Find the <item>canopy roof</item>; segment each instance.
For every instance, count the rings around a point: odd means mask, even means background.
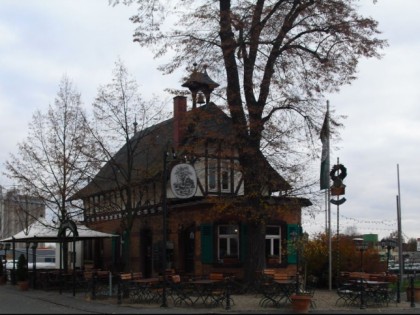
[[[74,222],[77,229],[77,233],[76,237],[70,228],[64,230],[65,236],[60,238],[59,235],[60,226],[47,222],[45,218],[40,218],[26,229],[25,229],[10,237],[6,238],[0,240],[0,242],[59,242],[64,240],[68,241],[77,240],[85,240],[89,239],[102,238],[117,237],[118,235],[103,232],[90,229],[90,228],[78,222]]]

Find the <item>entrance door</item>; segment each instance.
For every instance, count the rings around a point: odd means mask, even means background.
[[[142,229],[140,232],[140,255],[142,272],[145,278],[151,277],[152,273],[152,233],[150,229],[146,228],[147,229]]]
[[[195,247],[195,225],[193,225],[188,228],[185,229],[183,234],[184,252],[184,269],[186,273],[194,273],[194,269]]]

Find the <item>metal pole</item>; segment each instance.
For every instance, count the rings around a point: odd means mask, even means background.
[[[337,252],[336,253],[336,264],[337,262],[336,269],[336,286],[337,288],[339,287],[339,283],[340,265],[340,245],[339,218],[339,206],[337,203],[337,231],[336,248]],[[339,196],[338,195],[337,198],[337,202],[339,198]]]
[[[16,253],[15,240],[13,236],[12,240],[13,252],[13,272],[11,276],[11,283],[14,285],[16,285],[16,266],[15,268]]]
[[[166,290],[166,279],[165,277],[167,261],[167,204],[167,194],[166,190],[167,172],[167,158],[169,152],[165,151],[163,157],[163,172],[162,191],[163,195],[162,206],[163,216],[162,214],[163,223],[162,221],[163,229],[163,242],[162,273],[163,285],[162,298],[162,303],[161,307],[168,307],[167,303]]]
[[[72,274],[73,280],[73,296],[77,295],[76,294],[76,242],[74,237],[73,239],[73,262],[72,260],[73,266],[73,276]]]
[[[32,252],[33,258],[33,289],[36,289],[36,253],[37,243],[33,243],[32,248],[33,254]]]
[[[337,249],[336,256],[337,262],[336,269],[337,267],[336,274],[336,285],[337,289],[339,287],[340,269],[340,243],[339,216],[339,195],[336,196],[337,202],[337,235],[336,244]],[[339,158],[337,158],[337,165],[339,165]]]
[[[296,294],[299,294],[300,281],[299,276],[300,278],[299,267],[299,247],[298,249],[299,244],[295,243],[297,244],[296,249],[296,265],[297,269],[296,276]],[[297,241],[299,238],[299,233],[297,236]]]
[[[401,216],[401,202],[400,187],[399,170],[399,166],[397,163],[397,172],[398,188],[397,205],[398,237],[399,259],[399,279],[397,295],[397,302],[400,303],[400,293],[402,289],[402,285],[404,277],[403,270],[403,260],[404,260],[402,256],[402,237]]]
[[[361,302],[360,309],[364,309],[366,308],[364,292],[364,286],[363,279],[361,276],[360,281],[360,285],[361,291],[360,298]],[[363,259],[364,245],[365,247],[364,240],[360,247],[361,257],[361,270],[362,274],[364,272],[363,263]]]
[[[415,307],[414,298],[414,286],[415,270],[412,276],[411,274],[410,282],[411,296],[410,303],[411,301],[410,305],[411,307]]]
[[[361,268],[360,266],[361,269],[361,272],[363,272],[363,248],[361,248],[360,251],[360,259],[361,259],[360,264]]]
[[[62,281],[63,283],[62,274],[62,264],[63,246],[63,242],[61,236],[59,238],[59,244],[60,248],[59,253],[59,293],[62,294]]]
[[[329,200],[330,200],[330,189],[328,189],[328,239],[329,255],[328,260],[329,258],[329,289],[331,292],[332,288],[332,245],[331,226],[331,204]]]
[[[113,287],[112,278],[112,274],[110,270],[109,272],[109,296],[112,297],[112,285]]]
[[[402,254],[402,245],[401,224],[401,216],[399,204],[399,198],[397,195],[397,204],[398,224],[398,253],[399,271],[398,276],[397,297],[397,303],[401,303],[401,295],[400,297],[404,276],[403,272],[404,268],[404,258]]]

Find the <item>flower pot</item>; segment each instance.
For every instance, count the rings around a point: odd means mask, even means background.
[[[27,291],[29,288],[29,281],[27,280],[23,281],[19,281],[17,282],[18,286],[21,291]]]
[[[305,314],[303,313],[308,313],[310,308],[311,302],[312,297],[309,295],[296,295],[296,294],[291,296],[292,305],[292,309],[294,313]]]
[[[414,287],[414,301],[416,302],[420,302],[420,287]],[[411,300],[411,287],[409,287],[406,289],[407,301],[408,302],[412,301]]]

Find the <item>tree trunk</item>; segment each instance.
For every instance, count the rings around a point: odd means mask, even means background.
[[[130,243],[131,230],[127,229],[125,231],[124,229],[124,234],[123,241],[124,239],[123,250],[123,270],[126,272],[130,272],[132,271],[131,264],[131,241]]]
[[[264,206],[262,203],[262,193],[261,189],[264,185],[264,181],[263,166],[257,162],[261,160],[257,158],[256,159],[257,153],[253,154],[254,150],[248,150],[241,156],[243,157],[242,162],[244,174],[245,186],[245,194],[247,202],[246,208],[248,213],[246,213],[248,224],[248,248],[247,259],[245,262],[245,278],[248,283],[253,283],[256,278],[257,272],[266,267],[265,250],[266,217]]]
[[[252,285],[255,281],[257,276],[257,272],[262,270],[265,266],[265,224],[257,224],[254,222],[250,222],[248,226],[248,238],[249,236],[248,245],[248,249],[247,258],[245,262],[245,275],[244,273],[245,282]]]

